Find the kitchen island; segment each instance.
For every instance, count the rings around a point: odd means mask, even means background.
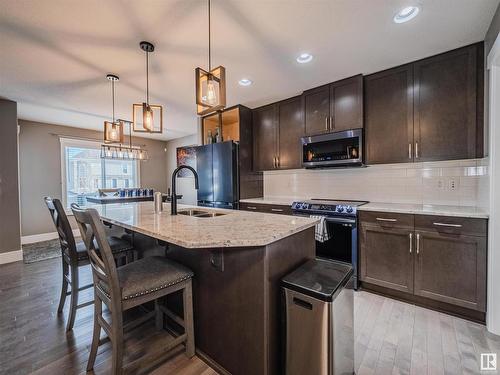
[[[194,270],[193,295],[196,345],[198,355],[221,373],[244,374],[279,374],[281,366],[281,345],[280,280],[287,274],[306,261],[315,257],[314,226],[318,220],[308,218],[241,211],[203,208],[179,205],[179,215],[172,216],[166,204],[162,214],[155,214],[152,202],[93,205],[105,221],[169,243],[166,256]],[[210,213],[206,216],[195,216],[199,210]]]

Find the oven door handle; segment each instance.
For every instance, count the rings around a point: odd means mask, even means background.
[[[325,220],[328,222],[334,223],[345,224],[356,224],[356,220],[355,219],[351,219],[335,217],[329,217],[325,216]]]
[[[312,215],[313,216],[320,217],[324,217],[327,222],[334,223],[345,224],[349,224],[353,225],[356,224],[356,219],[348,218],[337,217],[333,217],[322,215]],[[310,217],[311,215],[295,212],[293,215],[295,216],[306,217]]]

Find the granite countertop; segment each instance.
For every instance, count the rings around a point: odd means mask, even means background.
[[[153,202],[139,202],[137,203],[95,204],[87,206],[97,209],[103,219],[113,224],[186,248],[242,247],[264,246],[312,227],[317,223],[316,219],[274,214],[253,212],[178,205],[178,211],[190,208],[224,213],[225,215],[216,217],[200,218],[183,215],[170,216],[170,204],[164,204],[164,211],[160,214],[155,214]]]
[[[471,218],[488,218],[489,216],[487,211],[478,207],[468,206],[437,205],[386,203],[371,202],[358,208],[359,211],[372,211],[389,212],[413,214],[435,215],[446,216],[466,217]],[[267,197],[262,197],[260,198],[243,199],[239,202],[246,203],[282,205],[286,205],[291,206],[294,201],[308,200],[307,198]]]
[[[489,218],[488,212],[478,207],[464,206],[434,205],[405,204],[389,203],[381,203],[372,202],[359,207],[357,211],[370,211],[387,212],[428,215],[451,216],[471,218]]]

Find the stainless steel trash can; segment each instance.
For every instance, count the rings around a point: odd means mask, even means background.
[[[316,259],[308,262],[282,279],[282,289],[284,297],[284,312],[285,356],[284,361],[286,375],[341,375],[354,373],[353,293],[353,270],[351,264],[328,260]]]

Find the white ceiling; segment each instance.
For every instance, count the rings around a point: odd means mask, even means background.
[[[170,139],[195,133],[197,124],[194,100],[194,68],[207,66],[207,0],[42,0],[0,0],[0,96],[19,102],[19,118],[85,128],[102,129],[102,121],[111,115],[110,83],[104,78],[107,73],[116,73],[122,78],[116,87],[117,117],[131,118],[131,103],[143,101],[145,81],[145,58],[138,45],[142,39],[155,43],[156,51],[151,55],[150,76],[151,103],[164,105],[166,130],[155,138]],[[417,0],[422,9],[417,18],[405,24],[394,24],[392,18],[396,11],[409,4],[416,4],[414,0],[212,0],[213,64],[226,66],[228,105],[241,104],[253,107],[297,94],[305,89],[359,73],[370,73],[478,41],[483,39],[499,0]],[[301,65],[294,61],[300,52],[311,52],[315,58],[310,64]],[[251,78],[255,83],[247,88],[236,84],[241,77]]]

